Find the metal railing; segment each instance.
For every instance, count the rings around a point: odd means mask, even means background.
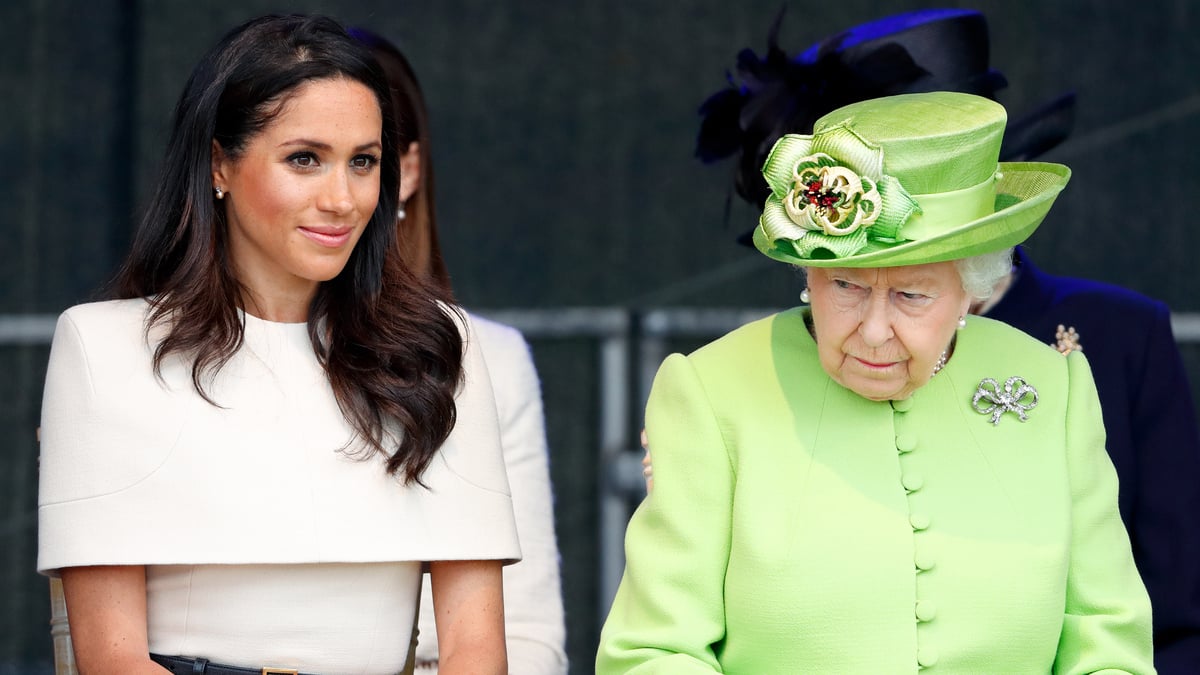
[[[599,454],[599,519],[598,606],[601,622],[607,614],[624,568],[624,529],[633,510],[646,494],[641,464],[642,452],[635,432],[630,439],[634,411],[643,409],[657,368],[669,352],[671,340],[713,338],[778,310],[769,308],[667,308],[635,312],[619,308],[578,307],[549,309],[509,309],[481,310],[477,314],[518,328],[530,341],[581,338],[597,341],[599,404],[595,451]],[[0,346],[49,344],[57,318],[51,315],[0,315]],[[1172,327],[1178,343],[1200,343],[1200,313],[1176,313],[1172,315]]]

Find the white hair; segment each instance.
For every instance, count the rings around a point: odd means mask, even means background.
[[[1011,271],[1013,248],[1009,247],[1003,250],[981,254],[975,256],[954,260],[955,267],[958,272],[964,291],[969,295],[978,300],[985,300],[991,296],[997,284]]]

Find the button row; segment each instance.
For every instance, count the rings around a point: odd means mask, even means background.
[[[921,500],[916,495],[925,485],[925,476],[912,465],[914,461],[911,455],[916,449],[919,443],[916,435],[905,430],[906,422],[905,415],[897,414],[894,420],[897,431],[895,442],[901,469],[900,482],[908,496],[909,522],[913,530],[914,546],[913,562],[915,573],[922,576],[918,578],[917,591],[920,598],[922,587],[928,585],[920,580],[924,574],[935,567],[936,557],[931,549],[929,535],[921,534],[931,526],[931,520],[928,514],[914,509],[914,500]],[[929,628],[918,628],[917,664],[922,669],[930,668],[938,662],[938,654],[936,648],[930,644]],[[918,599],[914,606],[914,615],[918,624],[927,624],[937,617],[936,603],[928,599]],[[895,413],[904,413],[912,410],[913,402],[910,398],[900,401],[891,401]]]

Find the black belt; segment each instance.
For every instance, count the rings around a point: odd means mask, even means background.
[[[190,658],[150,654],[151,659],[175,675],[304,675],[293,669],[269,667],[257,668],[244,668],[211,663],[205,658]]]

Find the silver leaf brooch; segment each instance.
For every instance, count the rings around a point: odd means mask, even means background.
[[[1028,384],[1019,376],[1012,376],[1006,380],[1003,389],[993,378],[986,378],[981,381],[973,397],[972,407],[981,414],[990,415],[992,424],[997,426],[1002,415],[1006,412],[1014,412],[1022,423],[1028,420],[1027,413],[1038,404],[1038,394],[1035,388]]]

